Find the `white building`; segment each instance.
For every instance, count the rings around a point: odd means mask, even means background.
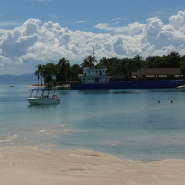
[[[102,83],[109,83],[109,78],[108,73],[106,73],[107,68],[103,66],[94,66],[90,67],[84,67],[83,70],[83,74],[79,74],[78,77],[81,83],[81,84],[85,84]]]

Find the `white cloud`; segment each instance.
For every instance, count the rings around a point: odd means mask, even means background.
[[[124,20],[128,20],[128,18],[114,18],[116,19],[112,19],[112,21],[121,20],[119,21]]]
[[[5,65],[2,63],[0,63],[0,67],[3,67]]]
[[[172,25],[176,30],[180,30],[178,29],[185,25],[185,12],[181,11],[179,11],[177,15],[174,15],[170,17],[169,22],[170,20],[170,25]]]
[[[77,22],[73,22],[76,23],[84,23],[89,21],[75,21]]]
[[[111,20],[115,21],[118,20],[123,20],[120,18],[116,18]]]
[[[185,31],[184,27],[183,26],[179,27],[181,28],[181,31],[175,29],[174,24],[176,27],[177,23],[171,22],[172,17],[173,17],[174,20],[179,15],[175,16],[170,17],[170,22],[168,25],[164,25],[161,20],[156,17],[149,19],[147,19],[147,22],[143,30],[144,40],[150,43],[150,45],[155,45],[156,49],[160,49],[163,47],[169,46],[171,45],[175,47],[176,48],[181,45],[184,44],[185,40],[185,36],[183,31]]]
[[[127,26],[121,27],[111,27],[109,23],[100,23],[95,26],[96,28],[103,29],[110,31],[113,31],[119,33],[127,33],[129,35],[134,35],[138,33],[143,29],[145,25],[143,24],[141,24],[137,22],[133,23],[132,23]]]
[[[0,34],[3,34],[10,31],[13,31],[13,29],[0,29]]]
[[[21,26],[9,31],[0,31],[0,32],[5,34],[0,37],[0,65],[4,64],[4,67],[0,69],[1,74],[10,72],[13,73],[22,73],[33,72],[37,64],[52,62],[56,63],[63,57],[69,60],[71,64],[77,63],[81,63],[83,59],[92,53],[92,46],[95,46],[95,55],[97,59],[104,57],[116,57],[120,58],[127,57],[133,57],[138,54],[144,57],[151,55],[164,55],[168,54],[172,51],[177,51],[183,56],[185,52],[185,29],[184,16],[185,12],[178,12],[177,15],[170,16],[168,24],[164,24],[159,18],[155,17],[146,20],[146,24],[141,24],[137,22],[128,25],[124,27],[114,27],[107,23],[99,23],[95,28],[104,29],[111,32],[115,31],[117,34],[113,35],[106,33],[97,34],[90,32],[76,31],[72,31],[67,28],[63,28],[57,23],[53,23],[50,21],[44,24],[43,25],[39,19],[29,19]]]
[[[12,21],[9,21],[5,22],[0,22],[0,27],[11,26],[17,26],[23,24],[20,22]]]

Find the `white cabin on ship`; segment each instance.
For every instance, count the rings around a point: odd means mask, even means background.
[[[82,85],[83,84],[91,84],[98,83],[96,84],[101,83],[109,83],[109,75],[110,74],[106,73],[107,69],[105,66],[92,66],[90,67],[83,67],[83,74],[79,74],[78,77]]]

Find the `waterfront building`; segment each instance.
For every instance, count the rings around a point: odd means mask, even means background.
[[[182,74],[181,73],[180,68],[143,68],[139,70],[136,71],[138,72],[132,72],[132,77],[136,79],[137,80],[160,80],[169,79],[173,77],[177,79],[181,79],[182,78]]]

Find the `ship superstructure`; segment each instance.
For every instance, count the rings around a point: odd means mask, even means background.
[[[81,84],[96,84],[105,83],[109,83],[109,75],[110,74],[106,73],[107,69],[105,66],[92,66],[90,67],[84,67],[83,70],[83,74],[79,74],[78,77]]]

